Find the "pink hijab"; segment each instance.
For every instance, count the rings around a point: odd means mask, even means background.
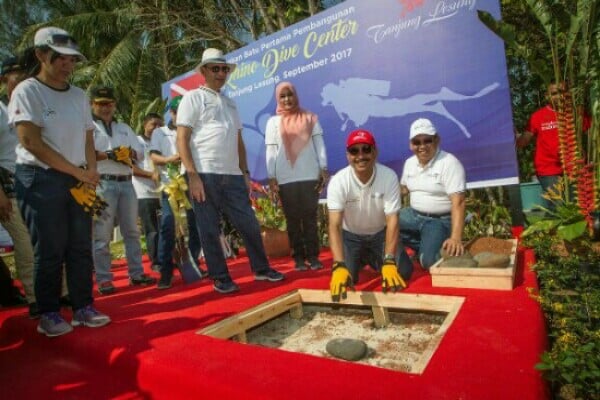
[[[310,140],[313,128],[318,119],[316,115],[299,107],[299,101],[295,87],[289,82],[281,82],[276,88],[275,94],[277,103],[276,113],[281,116],[280,133],[287,158],[293,167],[300,153]],[[280,97],[281,92],[286,88],[290,89],[296,99],[296,103],[294,108],[290,110],[285,110]]]

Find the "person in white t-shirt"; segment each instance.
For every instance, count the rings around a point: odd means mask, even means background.
[[[174,167],[178,174],[182,169],[181,162],[176,146],[177,128],[176,128],[178,108],[182,97],[177,95],[169,103],[169,111],[171,119],[168,124],[155,130],[150,147],[150,156],[159,171],[159,178],[162,185],[168,185],[171,181],[168,169]],[[169,202],[169,197],[166,192],[161,192],[161,216],[160,220],[158,250],[157,254],[160,273],[160,278],[157,285],[157,289],[169,289],[172,285],[173,272],[174,268],[173,257],[177,236],[175,220],[175,215]],[[186,217],[188,240],[187,244],[191,258],[198,268],[201,279],[209,274],[199,266],[199,260],[201,249],[200,239],[193,209],[186,209]]]
[[[403,195],[410,194],[410,207],[403,208],[400,212],[400,236],[404,245],[416,251],[422,268],[429,269],[441,256],[439,251],[443,248],[448,254],[458,256],[464,253],[462,237],[465,215],[465,198],[466,184],[464,167],[456,157],[440,149],[440,138],[435,127],[430,120],[422,118],[413,122],[410,129],[410,147],[414,155],[405,161],[401,181],[401,190]]]
[[[382,289],[395,291],[406,287],[405,278],[406,271],[412,271],[412,263],[401,247],[398,238],[398,212],[401,206],[400,201],[398,178],[393,170],[377,162],[378,153],[375,140],[372,134],[365,130],[360,129],[349,133],[346,145],[346,154],[349,165],[341,170],[332,177],[327,190],[327,203],[329,214],[329,240],[333,258],[332,274],[330,289],[333,301],[338,301],[346,297],[347,288],[358,282],[359,270],[368,265],[382,274]]]
[[[96,310],[93,304],[93,264],[91,244],[92,230],[92,218],[88,205],[96,211],[94,188],[100,181],[94,151],[93,132],[94,126],[91,116],[89,101],[84,91],[68,83],[77,62],[85,60],[75,40],[64,30],[54,27],[46,27],[38,30],[34,37],[34,55],[36,62],[32,77],[21,82],[14,90],[9,103],[9,123],[15,127],[19,138],[16,153],[15,190],[20,210],[28,227],[34,250],[35,292],[38,309],[41,315],[36,331],[50,337],[66,334],[72,331],[72,326],[100,327],[110,323],[110,318]],[[70,326],[60,314],[60,296],[63,265],[65,269],[73,311],[73,319]]]
[[[267,122],[265,135],[266,151],[266,163],[270,189],[275,201],[280,198],[287,224],[287,230],[295,262],[295,270],[307,270],[306,261],[312,270],[324,268],[318,258],[319,250],[318,223],[317,225],[319,195],[328,180],[327,161],[322,129],[315,114],[300,108],[296,88],[289,82],[280,82],[276,88],[275,95],[277,103],[276,116],[271,117]]]
[[[142,124],[143,132],[137,138],[144,156],[142,160],[137,160],[133,165],[133,176],[132,181],[136,196],[138,200],[138,212],[146,242],[147,254],[151,261],[153,270],[158,270],[159,264],[157,254],[159,233],[158,228],[158,218],[160,207],[160,194],[158,191],[158,172],[155,168],[149,154],[152,135],[154,130],[164,125],[162,116],[156,113],[147,113],[144,118]]]
[[[91,90],[91,105],[94,122],[94,142],[101,184],[97,188],[97,193],[104,198],[108,205],[100,217],[94,220],[94,258],[96,279],[99,292],[104,295],[114,293],[116,289],[112,281],[110,246],[116,219],[124,242],[130,285],[153,285],[157,280],[145,273],[142,264],[142,254],[138,221],[138,204],[132,181],[133,162],[144,159],[144,153],[133,130],[126,124],[115,120],[116,100],[113,89],[106,86],[98,86]]]
[[[221,93],[221,89],[226,83],[229,73],[235,69],[236,65],[227,62],[222,51],[214,48],[208,48],[203,53],[201,62],[196,69],[205,77],[205,84],[197,89],[186,92],[179,106],[177,125],[177,147],[189,179],[189,188],[200,234],[201,242],[210,277],[214,280],[213,289],[220,293],[230,293],[238,291],[239,287],[231,280],[220,239],[220,230],[221,213],[225,215],[241,235],[245,245],[255,280],[263,280],[274,282],[284,280],[284,275],[270,267],[261,238],[259,225],[249,200],[249,173],[247,165],[245,146],[242,138],[241,123],[235,102]]]

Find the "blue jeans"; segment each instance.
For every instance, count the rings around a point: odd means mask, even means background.
[[[77,184],[77,179],[55,170],[19,164],[16,168],[15,189],[20,210],[31,237],[34,255],[34,288],[37,305],[41,313],[60,311],[59,298],[61,294],[61,284],[63,265],[66,272],[67,285],[74,311],[93,303],[92,291],[93,283],[92,238],[92,219],[72,197],[69,190]]]
[[[249,259],[251,268],[254,273],[264,272],[270,268],[263,246],[258,222],[250,203],[248,191],[242,175],[232,175],[210,174],[201,173],[200,177],[203,183],[206,196],[206,200],[201,203],[193,201],[193,206],[200,235],[201,242],[210,277],[216,280],[226,281],[231,280],[220,240],[220,230],[221,213],[225,214],[242,238],[244,242]]]
[[[410,247],[418,254],[418,258],[422,267],[428,269],[441,257],[440,251],[444,241],[450,237],[451,229],[451,216],[437,217],[430,217],[419,215],[413,208],[408,207],[401,209],[399,214],[400,238],[404,246]]]
[[[386,230],[384,229],[372,235],[361,235],[342,230],[342,236],[345,262],[352,276],[354,283],[358,283],[359,274],[359,270],[368,265],[380,273],[381,271],[385,249],[385,236]],[[413,271],[413,266],[411,261],[401,244],[396,252],[396,263],[399,273],[405,281],[409,280]]]
[[[131,181],[113,181],[101,180],[101,184],[97,188],[97,193],[108,203],[108,207],[103,211],[102,215],[94,220],[94,260],[97,284],[113,280],[113,275],[110,271],[111,257],[109,245],[112,238],[116,218],[120,227],[121,234],[124,240],[128,269],[130,278],[138,278],[143,274],[141,245],[140,240],[140,231],[137,224],[138,212],[138,204],[136,195]]]
[[[158,246],[158,262],[161,266],[161,274],[172,275],[173,267],[173,250],[175,246],[175,239],[176,235],[175,228],[175,221],[173,212],[168,201],[168,195],[163,192],[161,196],[161,209],[160,230]],[[188,247],[193,260],[198,266],[198,260],[201,249],[200,239],[194,213],[192,209],[186,211],[189,240],[188,241]]]

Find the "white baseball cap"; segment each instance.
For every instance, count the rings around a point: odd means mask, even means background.
[[[47,46],[58,53],[64,55],[70,55],[79,57],[80,61],[84,61],[87,59],[79,52],[79,47],[74,38],[69,33],[62,29],[55,27],[46,27],[38,30],[35,35],[34,40],[34,47]]]
[[[208,48],[204,50],[202,55],[202,59],[200,63],[195,69],[199,72],[201,67],[209,63],[214,64],[225,64],[230,67],[230,72],[234,71],[236,67],[236,64],[228,63],[225,58],[223,51],[215,48]]]
[[[422,135],[421,134],[433,136],[437,134],[436,128],[429,119],[421,118],[414,121],[411,125],[410,130],[410,134],[409,139],[411,140],[418,135]]]

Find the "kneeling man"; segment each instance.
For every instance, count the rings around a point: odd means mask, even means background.
[[[398,211],[400,210],[400,201],[398,177],[393,170],[377,162],[378,153],[375,140],[372,134],[365,130],[355,130],[347,137],[346,154],[349,165],[337,173],[331,180],[328,186],[327,203],[329,215],[329,238],[334,262],[330,287],[332,300],[337,301],[346,297],[347,288],[358,282],[359,270],[367,264],[382,274],[382,287],[384,291],[405,288],[406,284],[401,275],[408,279],[407,272],[412,271],[411,261],[404,251],[398,249],[399,245]],[[400,275],[396,266],[400,265]]]
[[[415,251],[423,268],[428,269],[440,258],[440,249],[444,249],[450,255],[458,256],[464,253],[462,237],[465,215],[465,196],[466,184],[464,167],[456,157],[440,149],[440,137],[430,120],[421,118],[413,122],[410,129],[410,148],[414,155],[405,161],[400,183],[402,195],[410,194],[410,207],[404,208],[400,211],[400,236],[403,244]]]

